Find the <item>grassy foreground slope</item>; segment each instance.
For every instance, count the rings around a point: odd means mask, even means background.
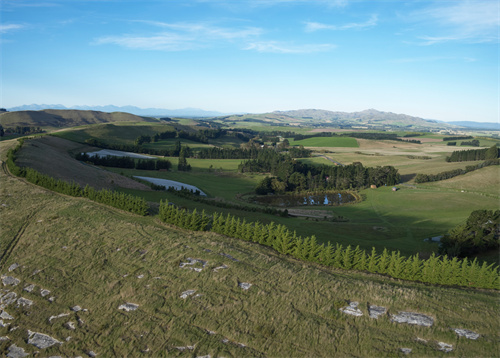
[[[1,287],[33,301],[32,307],[18,307],[13,303],[4,309],[15,318],[9,323],[19,328],[0,327],[0,336],[10,338],[0,342],[0,355],[6,355],[12,343],[31,353],[39,350],[41,355],[83,356],[91,350],[102,357],[119,356],[139,357],[211,355],[229,357],[254,356],[326,356],[401,356],[400,348],[413,348],[412,356],[444,356],[438,349],[438,342],[453,344],[452,356],[494,357],[500,348],[498,292],[438,287],[389,279],[381,276],[327,269],[294,260],[257,245],[209,233],[194,233],[167,226],[150,217],[140,217],[78,198],[70,198],[47,191],[7,175],[2,171],[0,175],[0,211],[2,219],[0,274],[19,278],[20,285]],[[435,318],[433,327],[421,327],[391,322],[389,316],[400,311],[419,312]],[[28,330],[50,335],[63,343],[42,350],[27,343]],[[351,300],[359,302],[364,315],[360,318],[346,315],[337,310]],[[376,320],[368,317],[367,304],[385,306],[389,313]],[[466,328],[481,334],[477,342],[458,336],[449,328]],[[179,266],[189,258],[204,260],[207,265]],[[117,308],[127,302],[138,304],[138,310],[127,312]],[[75,313],[69,309],[77,304],[88,311]],[[187,290],[197,290],[185,299],[179,296]],[[253,284],[247,291],[238,286],[241,282]],[[36,286],[32,292],[22,291],[28,283]],[[40,295],[40,288],[52,291],[45,298]],[[75,330],[65,328],[67,321],[75,324]],[[9,273],[8,268],[15,263],[21,265]],[[2,142],[1,154],[9,143]],[[50,316],[70,314],[50,320]],[[188,267],[202,269],[198,273]]]

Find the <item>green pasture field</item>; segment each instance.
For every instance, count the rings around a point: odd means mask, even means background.
[[[295,146],[303,145],[305,147],[342,147],[355,148],[359,146],[355,138],[347,137],[314,137],[310,138],[296,141],[292,139],[294,138],[289,138],[290,145]]]
[[[298,261],[256,244],[229,238],[212,233],[192,232],[163,224],[153,217],[141,217],[83,199],[56,194],[7,175],[3,169],[0,173],[0,210],[2,216],[0,273],[20,279],[20,285],[2,287],[34,302],[30,308],[9,304],[5,309],[14,319],[9,323],[18,328],[0,327],[0,336],[9,336],[8,340],[0,341],[0,356],[6,356],[12,343],[32,355],[36,350],[40,356],[85,356],[92,350],[99,357],[178,356],[185,357],[210,355],[214,357],[289,357],[404,356],[400,348],[411,348],[415,357],[495,357],[500,349],[500,324],[498,320],[498,291],[445,287],[392,279],[378,275],[338,270]],[[393,196],[388,199],[387,194],[403,195],[406,200],[411,193],[420,193],[421,201],[432,198],[428,189],[387,193],[385,189],[369,192],[365,206],[380,208],[383,203],[393,207],[400,200]],[[425,314],[435,319],[431,328],[391,322],[390,317],[402,311]],[[63,343],[41,349],[27,344],[28,330],[49,335]],[[354,317],[339,312],[351,301],[357,301],[364,316]],[[383,306],[389,311],[377,319],[368,318],[367,305]],[[455,335],[453,328],[469,329],[480,334],[479,340],[471,340]],[[189,258],[204,260],[207,265],[179,266]],[[452,344],[453,352],[447,353],[438,350],[438,341]],[[396,215],[382,215],[389,229],[391,222],[402,224]],[[125,303],[138,304],[137,310],[127,312],[118,308]],[[196,291],[185,299],[179,296],[188,289]],[[30,283],[36,285],[32,293],[22,290]],[[253,284],[247,291],[237,285],[244,282]],[[65,328],[66,322],[75,322],[75,331]],[[85,311],[73,312],[68,308],[80,305]],[[51,292],[46,298],[39,295],[42,288]],[[5,157],[6,142],[1,142],[1,154]],[[21,265],[11,272],[6,269],[15,263]],[[202,269],[198,273],[189,267]],[[66,316],[50,319],[61,314]]]

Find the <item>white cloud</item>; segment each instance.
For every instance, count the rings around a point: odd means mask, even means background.
[[[175,51],[182,51],[210,47],[222,43],[232,42],[236,40],[241,40],[254,39],[264,32],[260,28],[253,27],[237,28],[219,27],[204,23],[169,23],[146,21],[136,21],[145,23],[168,30],[154,33],[146,36],[142,36],[127,34],[116,36],[105,36],[97,39],[93,42],[98,45],[107,44],[113,44],[132,49]]]
[[[292,54],[303,54],[329,51],[335,48],[336,46],[332,44],[307,44],[297,45],[285,43],[274,41],[263,41],[261,42],[256,42],[248,44],[249,45],[243,49],[248,50],[253,50],[259,52],[271,53]]]
[[[16,30],[23,28],[24,28],[24,26],[19,24],[0,24],[0,33],[6,33],[11,31]]]
[[[341,30],[358,29],[362,29],[372,27],[377,25],[378,20],[378,16],[374,14],[370,18],[370,19],[364,22],[360,23],[349,23],[342,25],[337,25],[325,24],[314,22],[306,22],[305,32],[313,32],[321,30]]]
[[[499,42],[500,26],[499,16],[500,12],[500,3],[497,1],[485,0],[464,0],[452,2],[437,2],[435,6],[420,11],[413,14],[418,21],[425,22],[431,22],[440,29],[435,31],[441,34],[427,35],[420,36],[423,45],[429,45],[446,42],[454,42],[458,41],[474,43],[491,42]]]

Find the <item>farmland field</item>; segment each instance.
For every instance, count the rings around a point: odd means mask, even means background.
[[[354,148],[359,146],[355,138],[347,137],[315,137],[296,141],[289,137],[289,142],[291,146],[298,145],[302,145],[305,147],[341,147]]]
[[[202,356],[309,356],[322,357],[360,355],[400,356],[402,347],[410,347],[414,356],[443,357],[437,342],[452,344],[454,356],[493,357],[499,350],[498,294],[492,291],[434,286],[392,279],[378,275],[324,268],[315,264],[300,262],[261,246],[211,233],[190,232],[162,224],[153,217],[141,217],[79,198],[72,198],[45,190],[8,175],[2,170],[0,177],[3,227],[0,233],[1,273],[20,279],[21,285],[3,287],[33,301],[31,307],[19,308],[14,305],[6,307],[17,329],[0,328],[0,336],[8,336],[10,340],[0,342],[0,355],[6,355],[12,343],[23,348],[30,354],[40,350],[26,343],[28,330],[49,335],[63,343],[41,349],[43,356],[84,356],[91,351],[100,356]],[[389,321],[399,311],[417,312],[433,318],[432,327],[422,327]],[[338,311],[353,301],[359,302],[363,317],[350,316]],[[458,337],[452,328],[466,328],[481,334],[477,341]],[[376,319],[368,317],[367,308],[370,304],[387,308],[387,313]],[[384,190],[372,192],[374,206],[381,205],[387,198]],[[198,272],[182,266],[189,258],[203,260],[206,264],[197,264]],[[125,303],[135,303],[138,309],[129,312],[118,308]],[[23,291],[24,286],[35,284],[34,292]],[[41,297],[40,289],[49,290],[51,296]],[[15,263],[21,265],[10,273],[6,269]],[[84,309],[78,313],[68,309],[77,305]],[[75,330],[67,329],[67,322],[74,322]],[[240,283],[252,284],[248,290],[241,288]],[[15,240],[6,256],[5,246]],[[9,143],[1,142],[2,154]],[[46,297],[54,297],[51,303]]]

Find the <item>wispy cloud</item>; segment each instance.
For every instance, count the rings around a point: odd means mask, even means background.
[[[437,2],[436,5],[415,13],[413,15],[417,20],[426,23],[430,22],[437,26],[436,34],[429,35],[429,34],[419,36],[422,45],[430,45],[447,42],[455,42],[459,41],[472,43],[499,42],[500,26],[499,16],[500,12],[500,4],[498,1],[484,0],[462,0],[464,1],[444,2]]]
[[[370,17],[370,19],[364,22],[358,23],[349,23],[341,25],[326,24],[315,22],[306,22],[305,32],[313,32],[321,30],[340,30],[359,29],[363,29],[371,27],[376,26],[378,21],[378,16],[375,14]]]
[[[24,25],[16,24],[0,24],[0,33],[5,33],[23,28],[24,28]]]
[[[205,23],[169,23],[146,21],[136,21],[142,22],[165,29],[165,31],[156,32],[150,35],[141,36],[129,34],[114,36],[105,36],[97,39],[93,42],[98,45],[107,44],[113,44],[132,49],[175,51],[183,51],[211,47],[221,43],[229,43],[238,40],[254,39],[263,33],[262,29],[254,27],[236,28],[224,27],[220,27]]]
[[[303,54],[329,51],[335,48],[336,46],[332,44],[302,44],[298,45],[274,41],[264,41],[260,42],[256,42],[248,44],[249,45],[243,49],[247,50],[251,50],[264,53],[270,53],[293,54]]]

